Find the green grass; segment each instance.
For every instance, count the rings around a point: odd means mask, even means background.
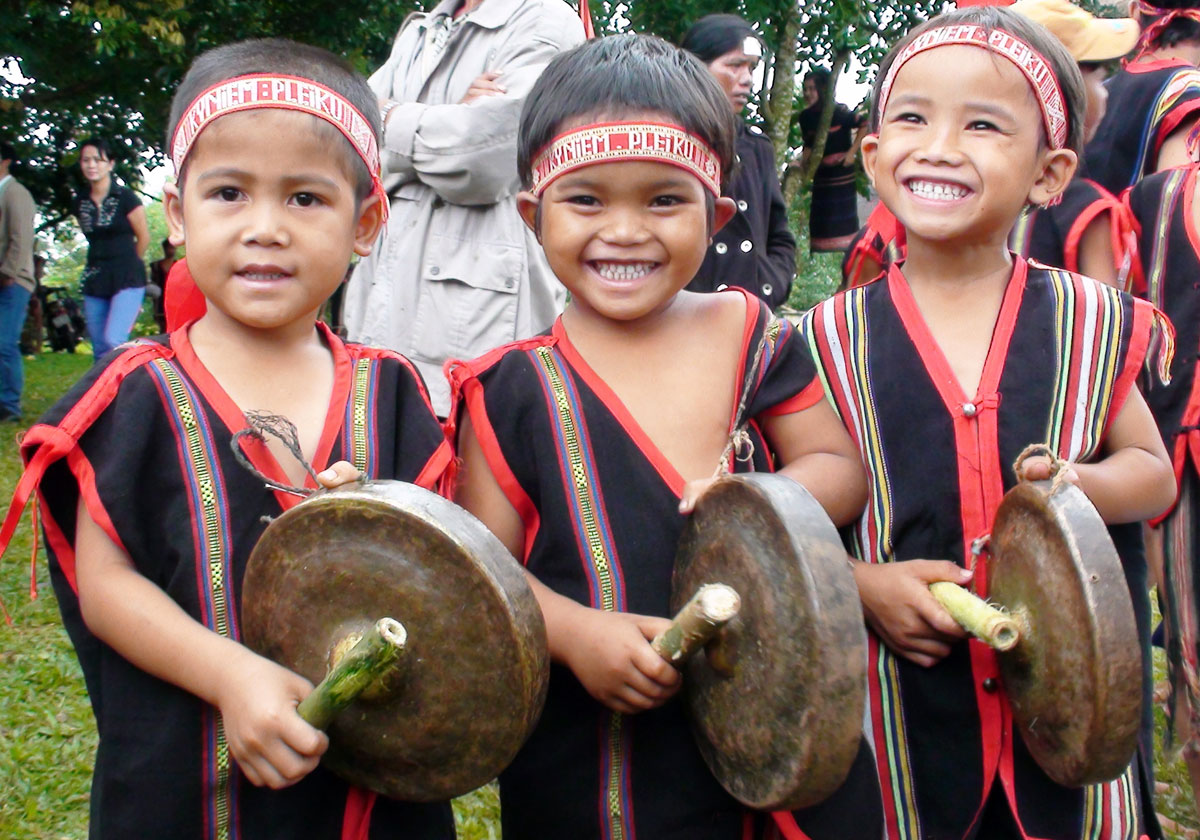
[[[0,623],[0,838],[7,840],[83,840],[87,835],[88,795],[96,735],[79,668],[59,620],[56,603],[48,581],[44,557],[38,560],[39,599],[29,599],[29,565],[31,530],[26,517],[0,566],[0,595],[15,619],[12,627]],[[92,357],[81,346],[79,355],[43,354],[26,361],[25,407],[29,421],[37,417],[88,368]],[[1157,798],[1158,811],[1187,829],[1200,828],[1183,761],[1166,759],[1156,755],[1157,776],[1167,787]],[[462,840],[499,840],[499,798],[493,785],[455,801],[456,820]],[[808,307],[837,285],[838,261],[831,255],[815,255],[807,264],[792,293],[793,306]],[[15,436],[26,424],[0,423],[0,495],[7,499],[21,474]],[[1162,651],[1155,651],[1155,679],[1163,681],[1165,672]],[[1159,741],[1165,724],[1161,710],[1155,710]],[[1185,840],[1188,834],[1169,832],[1169,840]]]

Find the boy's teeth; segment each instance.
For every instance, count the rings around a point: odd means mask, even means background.
[[[954,200],[964,198],[969,194],[969,190],[963,187],[950,184],[921,181],[911,181],[908,186],[912,192],[919,197],[932,200]]]
[[[655,264],[651,262],[625,263],[617,263],[597,262],[596,267],[601,276],[610,280],[626,280],[637,279],[644,276],[653,270]]]

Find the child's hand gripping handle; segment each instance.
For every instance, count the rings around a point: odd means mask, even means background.
[[[741,598],[735,590],[725,584],[706,584],[700,588],[675,617],[671,626],[653,639],[650,646],[663,658],[677,668],[716,635],[720,629],[737,615],[741,606]]]
[[[1019,642],[1021,633],[1021,624],[1016,617],[997,608],[960,586],[946,581],[939,581],[928,585],[931,593],[963,629],[998,651],[1009,651]]]
[[[342,642],[340,649],[349,648],[340,658],[334,653],[336,660],[329,673],[297,707],[297,714],[316,729],[326,729],[338,713],[366,691],[380,684],[383,678],[396,669],[405,646],[407,635],[404,626],[392,618],[382,618],[359,639],[355,633]]]

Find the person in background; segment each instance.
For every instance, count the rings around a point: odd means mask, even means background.
[[[520,184],[516,169],[517,122],[525,96],[551,58],[585,39],[581,20],[564,0],[442,0],[428,13],[411,15],[398,33],[390,58],[368,81],[380,100],[383,121],[382,162],[392,217],[375,252],[358,264],[345,294],[344,320],[352,340],[397,350],[415,362],[428,385],[435,410],[445,416],[449,406],[449,389],[442,375],[442,364],[450,357],[474,357],[494,347],[547,329],[565,303],[565,293],[550,271],[534,235],[523,226],[514,203]]]
[[[14,149],[7,141],[0,141],[0,421],[16,421],[21,419],[21,397],[24,381],[23,361],[19,346],[22,328],[25,321],[29,299],[34,287],[33,245],[34,241],[34,203],[28,190],[13,177],[10,170],[16,160]]]
[[[1138,52],[1107,84],[1108,110],[1093,139],[1087,144],[1082,160],[1082,173],[1116,195],[1148,174],[1191,163],[1184,141],[1200,115],[1200,4],[1197,0],[1156,0],[1154,6],[1143,0],[1132,0],[1131,6],[1142,28]]]
[[[742,287],[775,308],[787,301],[795,271],[795,240],[788,226],[787,214],[775,163],[774,147],[759,127],[738,120],[736,141],[737,169],[723,194],[736,202],[737,213],[723,229],[715,233],[703,263],[687,289],[694,291],[716,291],[732,286]],[[758,35],[744,19],[730,14],[712,14],[699,19],[686,33],[680,46],[703,61],[724,92],[735,115],[740,116],[753,94],[753,73],[764,51]]]
[[[81,143],[79,165],[89,188],[76,196],[74,209],[79,225],[89,244],[87,262],[81,282],[84,299],[84,310],[96,360],[126,340],[139,313],[145,292],[146,272],[142,259],[149,245],[149,233],[145,210],[136,194],[129,188],[114,182],[112,176],[113,160],[109,145],[101,138],[91,137]]]
[[[856,165],[862,121],[859,115],[841,103],[835,103],[821,161],[814,175],[810,213],[810,251],[847,251],[859,228],[857,209]],[[830,76],[829,71],[819,68],[811,71],[804,77],[803,94],[806,106],[798,116],[804,149],[802,165],[806,166],[817,139],[817,131],[824,108]]]
[[[163,256],[150,264],[150,284],[157,288],[157,294],[153,294],[148,286],[147,292],[152,294],[154,318],[161,333],[167,333],[167,327],[165,309],[165,291],[167,279],[171,269],[176,261],[176,248],[169,238],[163,240],[161,244]]]

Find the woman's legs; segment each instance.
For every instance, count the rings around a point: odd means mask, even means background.
[[[85,296],[84,301],[86,318],[92,341],[95,359],[99,359],[110,350],[126,341],[140,311],[145,292],[144,286],[120,290],[110,298],[100,298]]]
[[[104,335],[109,309],[110,299],[85,295],[83,300],[85,318],[93,349],[94,358],[98,360],[111,348],[104,343]]]

